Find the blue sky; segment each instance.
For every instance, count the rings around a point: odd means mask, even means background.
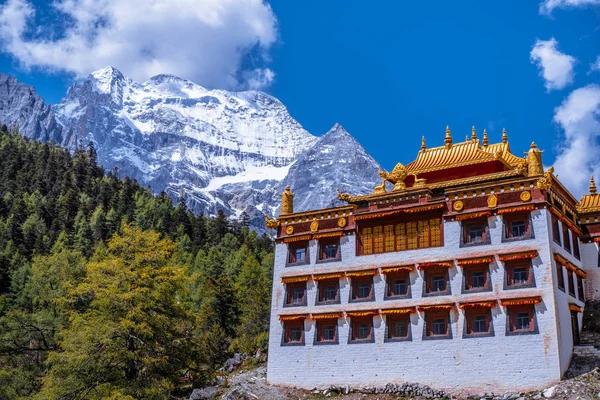
[[[491,141],[499,141],[502,129],[506,127],[513,152],[520,156],[534,140],[544,151],[544,164],[556,164],[558,175],[572,182],[574,192],[581,191],[591,174],[600,175],[598,117],[600,110],[600,70],[593,67],[600,54],[600,2],[595,0],[499,1],[426,2],[302,1],[274,0],[267,5],[255,0],[227,0],[228,7],[237,7],[230,30],[216,31],[190,28],[197,41],[174,57],[180,66],[189,58],[195,61],[186,69],[163,63],[168,71],[191,79],[204,86],[233,88],[256,87],[271,93],[285,104],[293,115],[311,134],[322,135],[338,121],[388,170],[398,162],[407,163],[414,159],[424,134],[429,146],[442,146],[445,126],[449,124],[455,141],[463,140],[474,124],[479,136],[486,127]],[[58,102],[75,78],[91,72],[97,64],[75,63],[67,57],[48,62],[39,47],[26,54],[21,54],[13,34],[18,27],[7,27],[4,21],[4,55],[0,57],[0,70],[36,87],[39,94],[50,102]],[[19,39],[27,43],[65,36],[64,15],[41,2],[27,5],[37,13]],[[110,57],[106,58],[125,73],[138,77],[157,69],[138,69],[135,57]],[[197,38],[207,36],[216,43],[246,48],[232,61]],[[576,159],[580,148],[590,149],[590,156],[584,160]],[[237,78],[233,81],[220,77],[214,71],[223,70]],[[246,30],[238,26],[249,15],[252,22]],[[538,59],[531,53],[539,39]],[[4,4],[17,3],[26,4],[26,0],[7,0]],[[137,36],[128,34],[124,40],[141,40]],[[170,29],[166,20],[158,29]],[[70,56],[84,58],[84,54],[75,52]],[[210,1],[205,0],[205,9],[210,10]],[[152,49],[158,58],[161,50]],[[582,120],[573,123],[574,115]]]

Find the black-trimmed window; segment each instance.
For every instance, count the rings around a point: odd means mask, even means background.
[[[564,280],[563,269],[563,265],[557,261],[556,262],[556,270],[557,278],[558,288],[564,292],[565,290]]]
[[[386,334],[385,341],[404,341],[411,340],[411,331],[410,314],[390,314],[386,316]]]
[[[320,319],[316,321],[316,331],[314,343],[317,344],[338,344],[338,331],[337,318],[327,318],[325,319]]]
[[[574,272],[572,271],[568,271],[568,285],[569,295],[573,297],[575,297],[575,284],[576,276]]]
[[[288,245],[289,250],[288,255],[288,265],[295,265],[308,264],[309,260],[308,241],[301,241],[299,242],[293,242]]]
[[[533,236],[533,230],[531,226],[530,213],[516,213],[514,214],[505,214],[503,219],[504,223],[504,240],[514,240],[532,238]]]
[[[462,224],[462,238],[461,245],[466,246],[476,245],[481,244],[489,244],[490,242],[489,231],[487,223],[488,220],[486,216],[485,218],[481,218],[465,221]]]
[[[450,312],[447,310],[429,310],[425,312],[424,339],[448,339],[452,338],[452,335],[450,327]]]
[[[552,215],[551,220],[552,218],[552,234],[554,242],[555,242],[559,245],[561,245],[560,234],[559,220],[558,219],[555,215]]]
[[[579,239],[577,235],[576,235],[574,231],[571,231],[572,242],[573,252],[574,257],[578,259],[579,261],[581,258],[580,254]]]
[[[469,307],[465,309],[465,324],[464,337],[494,336],[494,334],[490,308],[478,307]]]
[[[531,260],[527,259],[528,260],[523,260],[505,261],[505,289],[511,289],[535,287],[535,282]]]
[[[564,247],[565,250],[570,253],[572,252],[571,247],[571,240],[569,236],[569,230],[567,225],[563,223],[562,226],[563,237]]]
[[[584,286],[583,279],[581,276],[577,275],[577,281],[578,293],[578,297],[580,301],[585,302]]]
[[[489,270],[489,264],[479,264],[477,265],[471,265],[463,267],[463,292],[471,292],[490,291],[492,290]]]
[[[337,261],[341,259],[341,254],[339,245],[340,241],[338,237],[328,238],[320,239],[318,242],[319,249],[318,254],[319,255],[318,260],[322,262],[327,261]]]
[[[306,282],[295,282],[286,284],[286,293],[285,302],[284,306],[307,306],[307,296]]]
[[[284,322],[282,344],[285,345],[304,345],[304,319],[299,319],[301,320],[289,321]]]
[[[350,328],[350,332],[349,343],[374,342],[373,321],[373,316],[365,316],[363,317],[351,317]]]
[[[340,293],[339,278],[333,278],[331,279],[327,279],[319,280],[317,284],[318,290],[316,305],[336,304],[340,304]]]
[[[351,285],[350,302],[370,301],[374,301],[375,299],[374,293],[373,276],[361,276],[357,277],[351,277]]]
[[[386,274],[386,293],[385,298],[388,299],[407,297],[411,296],[410,295],[410,277],[408,271],[399,271]]]
[[[530,334],[534,334],[539,333],[535,312],[535,305],[519,305],[517,306],[511,306],[507,307],[507,335]]]
[[[447,295],[451,294],[448,268],[426,268],[424,274],[425,274],[424,285],[424,290],[423,295],[426,296]]]

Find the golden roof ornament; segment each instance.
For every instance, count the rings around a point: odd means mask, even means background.
[[[280,215],[291,214],[293,213],[293,199],[294,195],[291,191],[290,186],[287,186],[281,196],[282,196],[282,203]]]
[[[504,127],[502,134],[502,143],[507,143],[508,141],[507,132],[506,134],[506,130]]]
[[[472,126],[472,130],[471,139],[472,141],[476,141],[477,139],[476,130],[474,126]]]
[[[589,193],[593,195],[595,195],[597,193],[597,189],[595,183],[593,175],[590,180]]]
[[[385,182],[386,184],[386,179],[384,178],[382,178],[381,185],[375,186],[374,188],[374,192],[375,194],[379,194],[386,193]]]
[[[547,190],[551,188],[552,184],[553,175],[554,169],[553,167],[550,167],[536,183],[536,187],[540,189],[544,189]]]
[[[425,138],[423,135],[422,137],[421,150],[426,150],[426,143]]]
[[[484,147],[487,147],[489,143],[489,141],[486,129],[484,127],[483,134],[483,143]]]
[[[280,221],[276,219],[270,220],[266,214],[264,215],[265,219],[266,227],[270,229],[275,229],[279,227],[280,223]]]
[[[469,138],[467,134],[465,137],[465,142],[469,142]]]
[[[406,185],[404,182],[408,175],[406,168],[402,163],[397,163],[393,170],[390,173],[382,171],[377,171],[380,177],[393,183],[394,183],[394,191],[406,189]]]
[[[526,157],[528,169],[528,176],[535,176],[544,174],[542,159],[542,153],[544,152],[539,150],[534,142],[532,142],[529,150]]]
[[[446,128],[445,140],[444,138],[445,147],[449,149],[452,145],[452,139],[450,129],[448,125]]]

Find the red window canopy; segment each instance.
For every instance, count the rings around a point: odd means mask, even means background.
[[[403,271],[413,271],[414,269],[414,265],[403,265],[405,266],[401,266],[389,267],[381,268],[381,272],[382,274],[386,274]]]
[[[377,274],[377,270],[375,269],[371,269],[373,270],[367,270],[350,272],[346,272],[346,277],[350,277],[348,278],[354,277],[369,276],[373,276]]]
[[[483,256],[485,257],[469,258],[470,259],[457,260],[457,264],[460,266],[474,265],[483,264],[489,264],[493,262],[495,257],[491,256]]]
[[[484,212],[473,213],[457,215],[455,218],[456,221],[461,221],[465,220],[481,218],[490,216],[492,214],[489,210]]]
[[[493,301],[487,301],[471,302],[461,303],[460,306],[461,309],[468,308],[491,308],[496,307],[497,303],[494,299]]]
[[[335,231],[337,232],[333,232],[316,234],[312,237],[315,239],[327,238],[332,237],[339,237],[343,235],[343,232],[341,231]]]
[[[402,308],[399,308],[381,309],[380,314],[383,315],[391,315],[408,314],[413,313],[416,311],[415,307],[406,307]]]
[[[284,243],[289,243],[293,242],[310,240],[311,239],[311,235],[300,235],[302,236],[290,237],[283,239]]]
[[[535,258],[538,254],[537,250],[533,250],[529,251],[521,252],[516,253],[502,254],[499,255],[499,260],[504,262],[505,261],[509,261],[525,259],[530,259]]]
[[[581,308],[578,305],[571,303],[569,305],[569,310],[571,311],[575,311],[579,313],[581,313],[583,312]]]
[[[506,208],[505,208],[497,210],[497,214],[501,215],[503,214],[520,212],[531,211],[535,209],[535,206],[531,204],[531,205]]]
[[[368,310],[366,311],[358,311],[346,312],[346,315],[350,317],[362,317],[376,315],[378,314],[377,310]]]
[[[534,296],[532,297],[517,298],[509,299],[504,299],[500,300],[501,306],[505,306],[528,305],[540,303],[542,300],[541,296]]]
[[[306,314],[302,314],[300,315],[280,315],[279,318],[280,321],[289,321],[300,320],[308,318],[308,315]]]
[[[340,312],[338,313],[328,313],[316,314],[312,314],[310,315],[310,319],[314,320],[327,319],[337,319],[342,317],[342,313]]]
[[[406,213],[416,213],[423,212],[440,209],[445,207],[445,203],[440,203],[432,205],[416,207],[390,211],[384,212],[374,213],[362,215],[357,215],[353,218],[356,220],[365,220],[370,219],[387,217],[401,214]]]
[[[305,282],[309,280],[310,276],[308,275],[303,275],[303,276],[283,277],[281,279],[284,284],[300,282]]]
[[[420,311],[441,310],[449,310],[454,308],[456,306],[452,303],[448,303],[450,304],[440,304],[423,306],[419,306],[418,309]]]
[[[453,262],[451,261],[439,261],[437,262],[433,262],[419,263],[418,265],[418,269],[420,270],[424,268],[431,268],[440,267],[449,268],[453,266]]]
[[[568,270],[573,272],[578,276],[584,279],[588,278],[587,277],[587,273],[582,270],[578,267],[569,261],[563,256],[557,253],[554,253],[554,257],[557,262],[562,265],[565,266]]]
[[[329,279],[339,279],[343,277],[343,273],[332,273],[330,274],[325,274],[317,275],[313,275],[313,280],[316,281],[324,280]]]

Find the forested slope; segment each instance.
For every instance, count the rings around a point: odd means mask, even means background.
[[[155,196],[132,179],[118,177],[118,171],[107,172],[97,165],[93,146],[70,153],[58,147],[27,140],[3,126],[0,130],[0,399],[39,398],[85,399],[90,398],[135,399],[164,399],[181,397],[193,386],[202,386],[211,380],[216,369],[230,353],[236,351],[253,352],[266,349],[273,259],[273,243],[269,237],[259,237],[247,228],[247,220],[231,223],[221,214],[216,219],[192,214],[182,203],[174,205],[166,194]]]

